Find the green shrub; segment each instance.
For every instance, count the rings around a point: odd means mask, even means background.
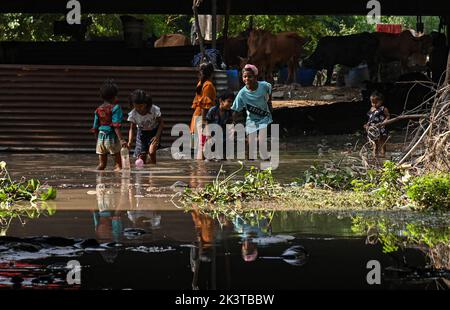
[[[396,163],[390,161],[386,161],[380,175],[380,179],[376,189],[374,192],[374,196],[378,199],[380,204],[384,207],[390,208],[395,206],[401,204],[401,198],[404,193],[403,184],[401,180],[403,176],[403,172],[397,167]]]
[[[446,210],[450,209],[450,174],[428,174],[428,175],[417,177],[413,179],[411,183],[407,188],[406,193],[409,199],[411,199],[416,206],[420,208],[438,210]]]
[[[352,188],[352,182],[358,174],[358,173],[350,168],[351,167],[341,166],[334,162],[330,162],[323,166],[314,165],[304,172],[304,176],[302,178],[298,178],[293,181],[301,185],[310,184],[314,184],[315,188],[327,189],[336,190],[348,190]]]

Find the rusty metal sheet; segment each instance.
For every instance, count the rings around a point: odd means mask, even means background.
[[[93,112],[101,102],[98,89],[106,78],[113,78],[119,86],[119,102],[125,114],[129,112],[128,96],[135,88],[141,88],[151,93],[155,104],[161,108],[165,123],[162,140],[163,146],[168,146],[175,138],[170,136],[171,127],[179,122],[189,124],[192,113],[191,106],[197,80],[196,68],[188,67],[137,67],[40,65],[12,65],[2,64],[0,68],[0,150],[72,151],[95,151],[95,140],[90,130],[93,120]],[[216,71],[215,82],[218,93],[226,90],[227,85],[226,71]],[[128,124],[124,122],[123,133],[127,134]]]

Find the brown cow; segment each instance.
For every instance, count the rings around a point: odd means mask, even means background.
[[[379,40],[377,52],[377,58],[381,61],[401,61],[402,69],[406,71],[408,67],[408,60],[411,56],[416,55],[413,57],[417,58],[417,54],[427,55],[431,52],[432,44],[432,39],[430,35],[425,35],[418,37],[413,36],[409,30],[406,30],[399,34],[383,33],[381,32],[372,34]]]
[[[163,34],[159,39],[155,41],[154,46],[156,48],[165,47],[186,46],[191,45],[190,40],[185,36],[181,34]]]
[[[295,77],[295,73],[303,46],[307,41],[305,38],[301,37],[295,32],[283,32],[276,34],[263,30],[252,30],[247,41],[248,45],[248,56],[247,63],[255,64],[260,70],[260,76],[273,83],[272,73],[277,65],[288,65],[288,74],[287,83],[291,83]]]

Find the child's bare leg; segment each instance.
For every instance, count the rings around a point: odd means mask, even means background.
[[[115,163],[114,170],[115,171],[120,171],[122,168],[121,157],[120,153],[115,153],[117,154],[114,154]]]
[[[104,170],[106,168],[107,162],[107,155],[105,154],[101,154],[103,155],[99,155],[99,163],[96,169],[99,170]]]
[[[145,165],[147,162],[147,154],[143,153],[142,153],[137,157],[140,159],[144,162]]]
[[[382,152],[383,144],[384,144],[382,138],[380,138],[375,142],[374,157],[383,157],[384,155],[383,150]]]
[[[199,133],[202,131],[198,132],[197,131],[198,143],[197,153],[195,158],[198,160],[204,160],[204,149],[205,145],[202,142],[202,135]]]
[[[150,164],[156,164],[156,155],[157,145],[151,144],[149,148],[150,162]]]
[[[380,137],[379,142],[379,153],[381,157],[385,157],[386,148],[386,144],[387,138],[383,136],[384,137]]]

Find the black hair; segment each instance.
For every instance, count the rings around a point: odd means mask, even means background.
[[[232,91],[228,90],[221,95],[219,97],[220,100],[224,101],[228,99],[234,100],[235,99],[235,95]]]
[[[371,97],[375,97],[382,101],[384,101],[384,95],[380,92],[376,90],[372,92]]]
[[[201,95],[204,83],[207,81],[205,80],[211,79],[214,72],[214,67],[212,63],[203,63],[199,65],[199,72],[203,73],[202,74],[201,82],[199,86],[197,86],[196,91],[197,94]]]
[[[131,93],[129,97],[129,101],[131,108],[133,108],[133,104],[145,104],[148,106],[146,107],[151,107],[153,103],[152,100],[151,96],[143,90],[139,89],[136,89]]]
[[[100,92],[101,98],[105,101],[111,103],[115,103],[113,102],[118,93],[118,87],[112,79],[106,79],[104,83],[100,88]]]

